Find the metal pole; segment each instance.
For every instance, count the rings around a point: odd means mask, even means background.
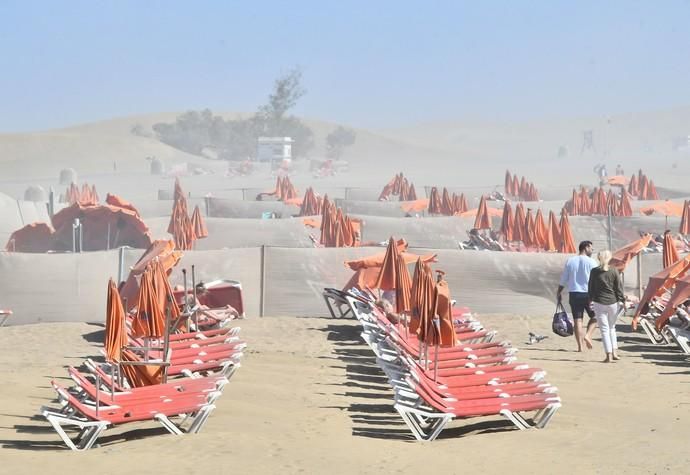
[[[184,296],[183,305],[183,312],[186,313],[188,312],[187,297],[188,297],[187,280],[187,272],[185,268],[182,269],[183,277]]]
[[[440,344],[441,335],[440,334],[440,320],[438,316],[435,316],[433,320],[435,331],[436,329],[437,338],[435,350],[434,373],[434,381],[437,382],[438,370],[438,356]]]
[[[119,248],[119,253],[118,274],[118,284],[124,281],[124,254],[125,248],[124,246]]]
[[[171,317],[171,306],[174,305],[174,302],[171,295],[168,295],[168,300],[165,313],[166,321],[164,333],[163,359],[164,363],[168,363],[169,363],[169,356],[168,358],[169,346],[170,323]],[[163,364],[163,370],[162,383],[165,384],[167,383],[168,369],[168,364]]]
[[[109,250],[110,248],[110,236],[111,226],[110,222],[108,222],[107,229],[107,235],[106,246],[106,250]]]
[[[51,185],[49,192],[48,209],[49,216],[52,218],[54,214],[54,191]]]
[[[261,267],[260,274],[260,301],[259,316],[262,317],[264,316],[265,306],[265,290],[266,286],[265,277],[266,266],[265,263],[265,245],[262,245],[260,252],[260,263]]]
[[[609,203],[607,207],[608,221],[608,248],[610,251],[613,247],[612,240],[613,239],[612,232],[612,221],[611,204]]]
[[[192,273],[192,283],[193,301],[193,305],[196,306],[197,304],[197,293],[196,289],[195,270],[195,265],[191,265]],[[198,314],[195,310],[194,314],[195,318],[195,324],[198,331]]]
[[[637,280],[638,292],[638,296],[641,300],[642,294],[642,277],[641,273],[642,269],[641,262],[641,253],[638,253],[637,258]]]
[[[209,196],[205,196],[204,198],[205,208],[206,217],[210,217],[210,198]]]

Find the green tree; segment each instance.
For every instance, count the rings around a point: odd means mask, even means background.
[[[326,146],[328,155],[333,158],[340,158],[345,148],[354,144],[356,140],[356,133],[352,130],[339,126],[331,132],[326,138]]]

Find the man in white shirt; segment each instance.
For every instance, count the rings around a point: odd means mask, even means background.
[[[596,326],[595,316],[589,302],[588,291],[588,286],[590,271],[599,265],[591,256],[593,251],[592,241],[582,241],[579,245],[579,254],[568,259],[564,268],[557,291],[557,302],[561,303],[562,299],[561,294],[565,287],[569,293],[569,301],[574,322],[574,330],[578,351],[581,352],[583,348],[583,342],[590,350],[592,347],[591,338]],[[586,333],[583,336],[583,320],[585,311],[589,317]]]

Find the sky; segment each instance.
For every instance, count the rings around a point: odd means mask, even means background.
[[[276,78],[299,66],[307,92],[294,110],[295,114],[359,127],[385,128],[452,120],[513,121],[567,117],[598,116],[690,106],[690,1],[655,1],[401,1],[194,1],[64,0],[60,1],[0,0],[0,132],[41,130],[128,115],[207,108],[217,111],[255,111],[266,99]]]

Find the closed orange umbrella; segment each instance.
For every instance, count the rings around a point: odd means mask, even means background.
[[[402,182],[399,195],[399,201],[405,201],[407,200],[407,196],[409,192],[409,183],[407,179],[406,178],[402,180]]]
[[[417,200],[417,196],[415,188],[413,183],[411,183],[409,188],[408,195],[405,199],[409,201],[413,201]]]
[[[435,315],[439,317],[439,325],[438,343],[444,347],[455,346],[457,342],[455,329],[453,324],[452,315],[450,293],[449,286],[445,280],[441,280],[435,284],[434,295],[434,305]]]
[[[624,188],[622,191],[620,202],[619,211],[619,215],[625,217],[631,217],[633,213],[630,193]]]
[[[449,216],[453,216],[453,204],[450,197],[448,190],[444,187],[443,189],[441,203],[441,211],[443,215]]]
[[[136,313],[132,322],[132,335],[136,337],[163,337],[165,329],[165,316],[162,308],[159,307],[155,290],[155,279],[153,267],[149,266],[144,272],[141,279],[137,301]]]
[[[416,266],[413,280],[412,319],[410,327],[410,331],[416,332],[420,342],[428,342],[432,341],[435,334],[433,329],[434,305],[434,299],[435,285],[430,267],[426,264],[418,262]]]
[[[429,197],[429,201],[428,210],[429,214],[442,214],[442,205],[440,196],[437,187],[432,187]]]
[[[509,201],[505,201],[502,220],[501,225],[500,233],[503,235],[506,242],[513,242],[513,223],[514,219],[513,215],[512,208]]]
[[[541,248],[546,249],[547,243],[547,229],[541,209],[540,208],[537,212],[535,219],[535,235]]]
[[[649,199],[648,194],[648,187],[649,183],[647,178],[646,175],[642,175],[639,186],[639,199],[642,200],[647,200]]]
[[[513,230],[513,237],[514,241],[525,241],[525,220],[524,207],[522,203],[517,203],[515,211],[515,216]]]
[[[504,181],[504,190],[506,195],[511,195],[512,197],[512,176],[509,170],[506,170]]]
[[[679,230],[680,234],[685,235],[690,235],[690,201],[686,200],[685,199],[683,207],[683,212],[681,217],[681,221]]]
[[[409,312],[411,309],[411,293],[412,281],[405,260],[398,256],[396,263],[396,311],[400,314]]]
[[[561,240],[560,245],[558,251],[561,253],[571,254],[576,252],[576,249],[570,226],[567,213],[566,214],[564,210],[561,215],[559,226],[561,230]]]
[[[375,287],[384,290],[395,290],[396,294],[396,310],[399,314],[410,310],[410,302],[411,280],[405,262],[399,255],[398,246],[393,237],[390,237],[388,246]]]
[[[663,245],[663,267],[666,268],[677,262],[680,258],[677,250],[672,236],[670,232],[666,231],[664,234]]]
[[[648,186],[647,195],[649,200],[658,200],[660,199],[653,181],[651,180],[650,179]]]
[[[331,245],[334,229],[334,217],[333,207],[326,194],[324,198],[322,206],[322,216],[320,228],[320,238],[319,242],[324,246],[328,247],[332,247]]]
[[[628,185],[628,192],[633,196],[637,196],[639,193],[638,183],[638,179],[636,174],[633,174]]]
[[[390,237],[387,249],[375,287],[382,290],[394,290],[396,287],[397,261],[399,257],[399,253],[397,245],[393,237]]]
[[[114,281],[110,279],[108,285],[107,305],[106,310],[104,346],[106,354],[106,359],[111,362],[120,360],[122,348],[126,346],[127,342],[127,335],[125,325],[125,313],[120,296]]]
[[[136,300],[139,290],[139,284],[137,279],[143,274],[146,269],[153,261],[157,261],[162,265],[166,275],[169,275],[182,257],[182,252],[175,250],[175,245],[173,241],[169,240],[155,240],[141,256],[134,266],[132,266],[128,277],[120,291],[121,298],[127,301],[126,310],[128,311],[136,305]]]
[[[557,251],[559,247],[561,240],[561,234],[557,220],[553,211],[550,211],[549,214],[548,224],[546,233],[546,237],[545,250],[550,251]]]
[[[576,190],[574,188],[572,192],[572,197],[569,204],[566,204],[566,208],[567,207],[571,208],[567,211],[569,211],[571,215],[575,216],[580,214],[579,203],[579,196]]]
[[[518,197],[519,196],[520,188],[519,180],[517,174],[513,174],[512,189],[512,195],[516,197]]]
[[[538,247],[539,245],[537,237],[535,233],[535,228],[534,219],[532,215],[531,209],[528,208],[525,220],[523,240],[524,244],[528,247]]]
[[[208,237],[208,231],[200,211],[198,204],[194,210],[191,219],[191,225],[194,230],[194,235],[196,239],[200,239]]]
[[[482,195],[473,227],[475,229],[491,229],[491,221],[487,207],[486,199],[484,195]]]
[[[610,264],[610,265],[614,267],[620,272],[624,272],[628,263],[639,254],[642,250],[648,246],[652,238],[652,234],[647,234],[638,239],[614,251]]]

